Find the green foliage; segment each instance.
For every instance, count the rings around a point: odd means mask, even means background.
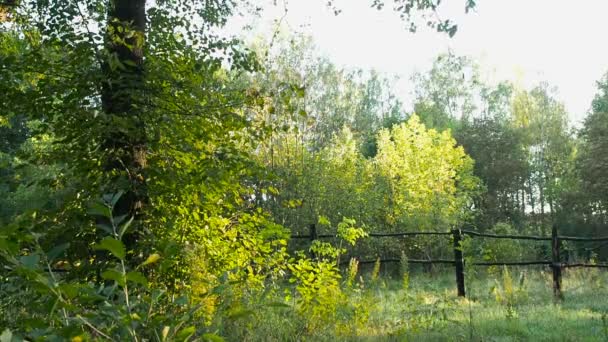
[[[427,130],[415,114],[407,122],[391,129],[381,131],[379,137],[379,152],[375,161],[381,176],[388,180],[389,194],[386,198],[388,221],[396,222],[424,230],[440,230],[461,223],[469,214],[468,209],[478,188],[478,180],[472,175],[473,162],[457,144],[448,131],[439,133],[433,129]]]
[[[286,301],[295,300],[295,306],[298,313],[305,319],[307,332],[321,327],[335,324],[342,319],[339,317],[340,311],[350,312],[361,321],[364,307],[360,304],[348,302],[340,284],[342,277],[339,270],[340,256],[347,251],[341,247],[343,241],[353,246],[359,239],[368,235],[361,229],[353,226],[357,223],[353,219],[343,218],[337,228],[340,241],[338,247],[328,243],[315,240],[310,247],[310,251],[314,258],[307,258],[303,252],[299,252],[296,258],[291,260],[287,267],[291,273],[289,281],[295,285],[295,293],[287,295]],[[349,264],[349,273],[345,282],[347,291],[352,291],[357,271],[358,263],[352,258]],[[335,328],[340,330],[346,327],[339,323]],[[320,220],[328,221],[322,217]]]
[[[73,280],[64,275],[65,254],[68,244],[59,245],[48,251],[44,250],[39,242],[40,235],[30,230],[26,230],[30,242],[27,254],[16,257],[10,249],[0,248],[0,254],[7,262],[8,272],[3,273],[3,285],[7,291],[2,293],[2,302],[11,303],[18,299],[22,301],[19,307],[4,307],[3,311],[7,314],[5,323],[12,329],[3,334],[14,334],[13,338],[23,338],[39,340],[58,340],[65,339],[78,340],[99,339],[132,340],[147,339],[161,341],[182,341],[201,330],[185,326],[192,323],[194,309],[185,305],[188,301],[169,295],[166,290],[155,285],[150,286],[146,275],[160,258],[158,254],[152,254],[142,263],[134,267],[129,267],[124,244],[121,240],[131,221],[118,219],[111,216],[111,210],[121,195],[108,196],[111,202],[103,201],[99,204],[106,207],[113,234],[105,237],[97,244],[97,248],[111,253],[115,258],[104,264],[100,270],[101,277],[97,282]]]
[[[483,91],[478,69],[480,67],[467,57],[448,54],[441,54],[434,61],[430,70],[425,73],[418,72],[412,76],[412,80],[416,85],[415,91],[416,101],[413,109],[427,127],[442,131],[448,128],[456,128],[459,119],[468,119],[478,110],[475,98],[476,93]]]
[[[527,260],[534,258],[534,246],[529,244],[526,245],[519,240],[504,239],[500,239],[496,241],[482,241],[477,244],[477,251],[470,251],[474,253],[477,252],[481,260],[489,262],[504,261]],[[496,223],[488,232],[499,235],[511,235],[516,234],[516,230],[511,226],[505,223]]]
[[[429,237],[412,241],[363,239],[373,231],[446,230],[472,222],[496,234],[515,233],[526,227],[543,232],[550,219],[575,213],[580,221],[605,223],[606,211],[602,154],[605,134],[606,82],[602,81],[579,143],[570,135],[564,107],[545,83],[529,91],[503,83],[493,86],[481,83],[476,64],[466,57],[440,56],[427,74],[416,74],[415,114],[407,116],[391,85],[395,81],[377,72],[343,69],[316,55],[309,38],[289,37],[247,49],[239,40],[218,34],[233,13],[258,11],[252,3],[233,1],[117,1],[55,2],[23,0],[11,7],[11,22],[0,22],[0,241],[0,323],[3,340],[223,340],[252,340],[252,330],[283,340],[352,338],[375,332],[412,335],[444,326],[459,305],[447,290],[437,296],[416,292],[407,256],[430,258],[450,252],[445,243]],[[462,245],[469,266],[478,256],[487,261],[520,259],[537,251],[509,241],[475,244],[466,238]],[[390,303],[399,306],[399,318],[384,324],[380,300],[391,283],[381,277],[379,252],[401,256],[399,291]],[[457,26],[435,16],[440,1],[396,1],[395,9],[415,30],[414,14],[439,31],[454,36]],[[506,270],[492,292],[510,319],[523,312],[514,308],[528,300]],[[337,240],[313,241],[306,252],[288,238],[316,221],[322,233],[336,234]],[[353,255],[377,258],[366,284]],[[346,275],[340,272],[343,257],[351,260]],[[287,316],[274,327],[268,317]],[[467,12],[476,1],[465,1]],[[385,2],[373,1],[379,10]]]
[[[369,236],[362,228],[355,227],[356,221],[353,219],[343,218],[342,222],[338,223],[337,228],[337,236],[349,244],[354,246],[356,242],[360,239]]]
[[[587,214],[590,211],[598,210],[605,213],[607,200],[605,196],[608,182],[603,171],[607,162],[604,152],[608,146],[608,139],[606,139],[606,133],[608,130],[607,120],[608,114],[608,76],[605,76],[598,84],[598,93],[592,103],[592,110],[584,121],[584,125],[581,131],[581,144],[579,153],[577,157],[577,170],[581,178],[581,188],[584,198],[587,198],[589,208],[583,209]]]
[[[527,298],[527,293],[525,287],[525,282],[526,272],[521,272],[518,284],[514,284],[514,281],[507,267],[505,266],[502,272],[502,278],[500,282],[497,280],[495,285],[490,289],[490,293],[494,295],[497,302],[506,307],[506,317],[509,319],[517,318],[516,306],[524,302]]]
[[[403,290],[407,291],[409,289],[410,283],[410,275],[408,259],[406,254],[402,250],[400,261],[400,269],[402,280],[402,284]]]

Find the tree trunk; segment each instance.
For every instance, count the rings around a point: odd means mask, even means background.
[[[528,198],[530,202],[532,215],[533,217],[535,213],[535,200],[533,192],[533,188],[532,177],[533,176],[529,175],[528,182],[528,189],[529,193]]]
[[[545,219],[545,197],[544,190],[545,184],[544,179],[544,175],[541,175],[540,179],[542,180],[538,183],[539,188],[539,192],[540,214],[540,220],[541,230],[542,236],[546,236]]]
[[[114,207],[114,216],[125,215],[139,217],[147,200],[147,191],[143,172],[146,165],[146,138],[142,106],[144,102],[144,53],[146,20],[145,9],[145,0],[109,0],[108,23],[106,30],[104,62],[102,68],[104,79],[102,87],[102,107],[107,119],[107,129],[101,133],[101,146],[106,155],[103,165],[104,171],[108,177],[109,187],[103,192],[125,192]],[[135,239],[137,234],[131,234]]]

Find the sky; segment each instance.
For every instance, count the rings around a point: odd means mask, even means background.
[[[578,126],[588,110],[596,90],[596,83],[608,70],[608,48],[605,16],[608,11],[608,0],[478,0],[475,12],[464,14],[464,0],[443,0],[441,18],[452,18],[458,25],[458,31],[454,39],[422,27],[417,33],[410,33],[404,23],[388,5],[381,11],[370,8],[371,0],[335,0],[335,4],[342,12],[337,16],[325,5],[327,0],[276,0],[277,6],[262,6],[266,9],[256,18],[239,19],[254,27],[252,32],[270,37],[276,26],[274,22],[284,16],[282,23],[292,30],[312,36],[320,52],[338,65],[349,68],[374,69],[386,74],[399,76],[400,80],[395,86],[395,90],[406,105],[411,104],[413,90],[409,78],[416,71],[428,70],[437,54],[450,51],[455,54],[470,56],[481,64],[483,77],[490,83],[508,79],[528,89],[543,80],[558,88],[557,96],[564,103],[573,123]],[[240,27],[238,22],[231,27]]]

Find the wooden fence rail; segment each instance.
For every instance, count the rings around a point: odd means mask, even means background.
[[[465,262],[461,246],[461,242],[464,235],[472,237],[502,239],[547,241],[551,241],[551,260],[514,261],[478,262],[472,262],[473,266],[517,266],[546,265],[551,266],[553,278],[553,292],[556,299],[560,300],[564,298],[561,288],[562,272],[564,268],[582,267],[595,268],[608,268],[608,264],[570,263],[562,262],[560,256],[561,241],[588,242],[599,242],[608,241],[608,237],[597,237],[599,238],[563,236],[558,235],[557,225],[553,225],[551,237],[516,235],[501,235],[484,233],[467,230],[455,229],[449,232],[407,232],[385,233],[368,233],[369,237],[401,237],[425,235],[444,236],[451,236],[453,243],[454,259],[431,259],[427,260],[415,259],[407,259],[408,263],[419,264],[450,264],[455,266],[456,283],[458,296],[466,297],[464,270]],[[316,224],[310,224],[308,235],[292,235],[291,239],[306,239],[312,241],[322,238],[336,238],[336,234],[317,234]],[[380,263],[397,262],[402,262],[397,258],[380,258]],[[360,260],[359,264],[372,264],[378,260]],[[349,261],[344,261],[340,264],[347,264]]]

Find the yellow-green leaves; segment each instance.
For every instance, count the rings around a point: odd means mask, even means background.
[[[145,266],[156,262],[161,258],[159,254],[155,253],[148,256],[148,257],[141,265],[141,266]]]
[[[364,237],[368,235],[362,228],[355,227],[356,221],[353,219],[343,218],[343,221],[338,224],[337,229],[337,235],[348,243],[354,246],[357,240]]]
[[[385,129],[380,132],[378,138],[378,153],[375,159],[375,164],[380,175],[386,179],[390,187],[389,195],[391,199],[388,203],[393,203],[393,211],[396,219],[400,221],[407,221],[413,218],[423,218],[415,221],[424,225],[439,224],[445,226],[456,221],[459,213],[468,198],[460,197],[462,193],[459,188],[459,183],[463,177],[472,179],[472,162],[461,147],[456,147],[456,142],[451,136],[449,130],[438,132],[433,129],[427,130],[415,114],[407,122],[396,126],[389,130]]]

